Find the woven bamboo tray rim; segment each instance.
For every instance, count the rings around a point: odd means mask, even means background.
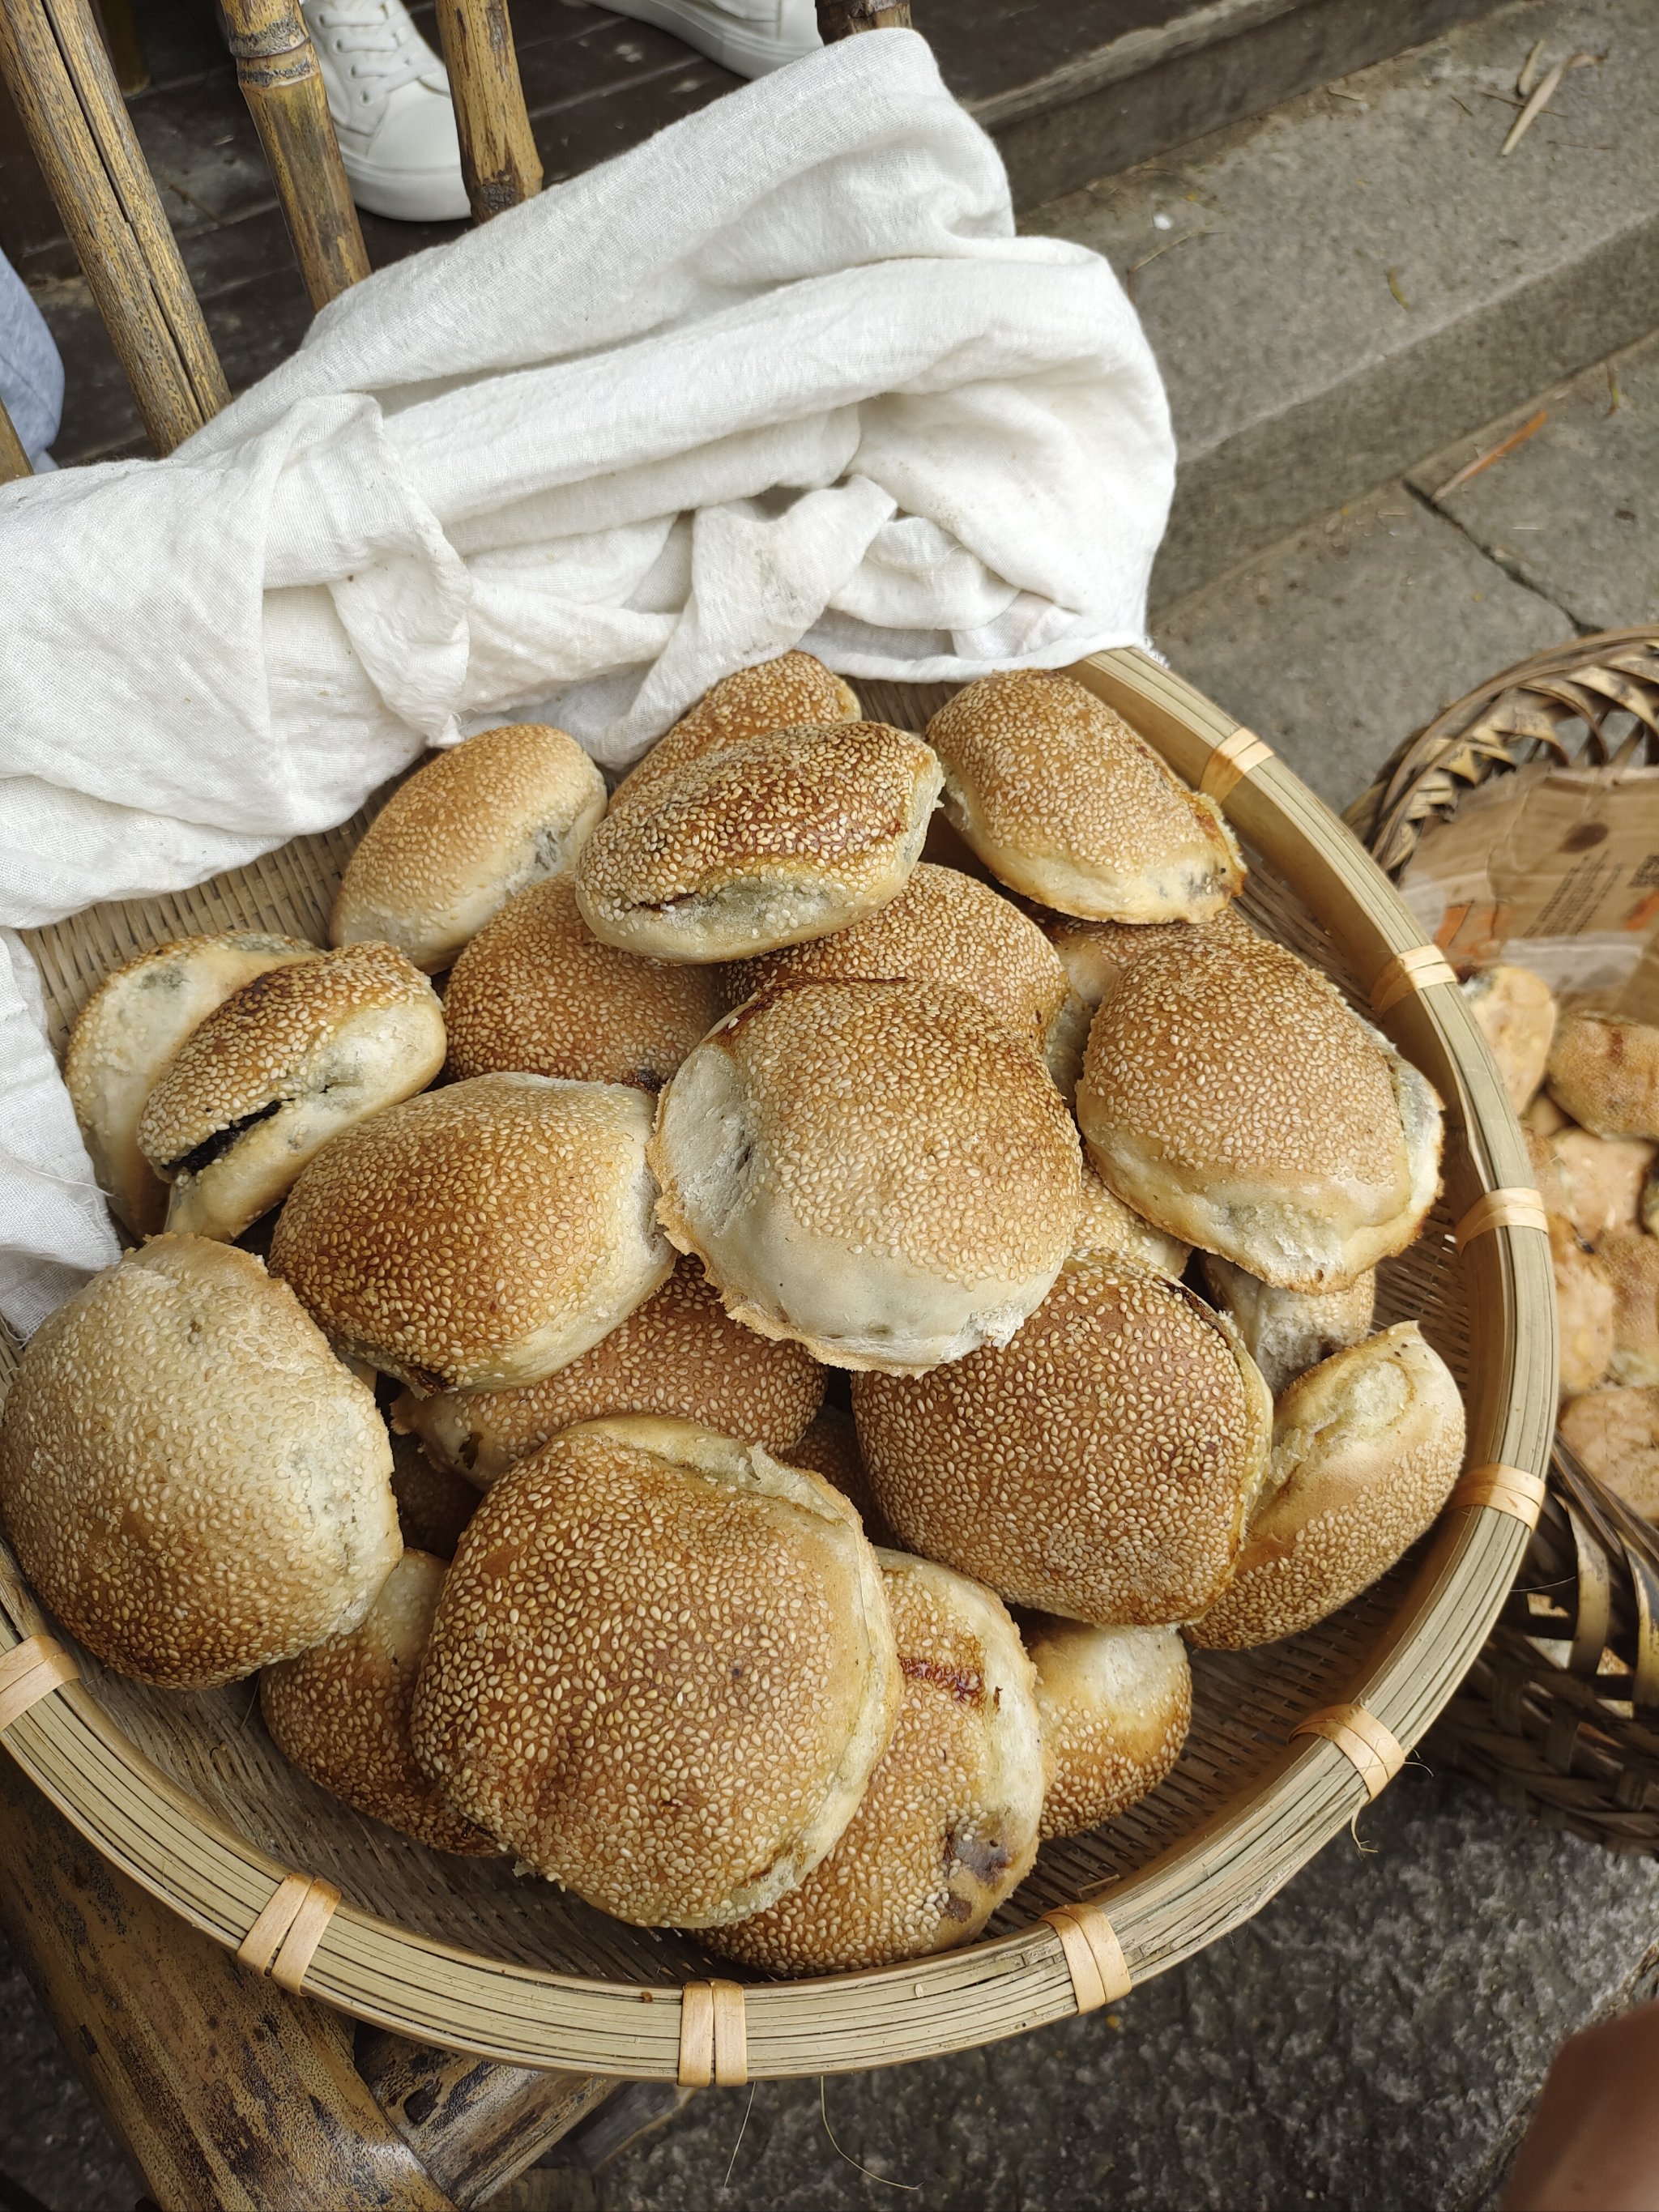
[[[307,1991],[361,2019],[424,2041],[536,2068],[570,2067],[634,2078],[675,2078],[679,2064],[681,1996],[677,1986],[555,1972],[418,1935],[346,1898],[328,1923],[306,1977]],[[1078,2006],[1056,1929],[1038,1921],[936,1957],[825,1978],[745,1986],[749,2074],[757,2079],[847,2070],[969,2048],[1071,2014]],[[7,1730],[6,1747],[88,1841],[204,1933],[234,1948],[291,1867],[239,1835],[139,1750],[93,1694],[74,1685],[40,1702]],[[1349,831],[1275,757],[1255,757],[1231,719],[1144,653],[1128,649],[1096,655],[1071,672],[1124,715],[1191,784],[1199,785],[1220,748],[1247,771],[1221,798],[1236,829],[1320,921],[1364,987],[1423,938],[1409,911]],[[1370,1800],[1352,1759],[1324,1738],[1301,1738],[1274,1754],[1249,1785],[1121,1881],[1075,1893],[1103,1901],[1136,1984],[1178,1963],[1247,1919]],[[1422,1735],[1477,1655],[1512,1585],[1528,1531],[1510,1514],[1477,1506],[1443,1514],[1343,1690],[1408,1749]],[[1534,1229],[1506,1225],[1473,1239],[1456,1262],[1470,1322],[1472,1355],[1465,1388],[1471,1462],[1543,1470],[1555,1406],[1555,1335],[1547,1242]],[[1390,1006],[1380,1023],[1436,1085],[1448,1106],[1447,1203],[1455,1221],[1485,1193],[1530,1183],[1526,1152],[1484,1043],[1456,988],[1439,982]],[[0,1553],[0,1654],[48,1626],[8,1554]],[[898,687],[862,686],[872,711],[894,713],[905,699]]]

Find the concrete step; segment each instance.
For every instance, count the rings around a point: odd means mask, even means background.
[[[1133,290],[1169,388],[1182,458],[1176,504],[1153,585],[1154,607],[1168,605],[1319,514],[1401,474],[1420,459],[1659,325],[1659,47],[1651,0],[1522,0],[1337,83],[1031,211],[1024,227],[1075,238],[1108,254]],[[1527,54],[1541,40],[1548,60],[1584,49],[1606,59],[1569,73],[1547,109],[1507,159],[1498,150],[1517,111],[1514,86]]]

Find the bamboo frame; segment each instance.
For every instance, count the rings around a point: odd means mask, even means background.
[[[0,0],[0,69],[131,387],[147,429],[160,452],[170,451],[228,403],[229,391],[155,189],[139,149],[88,0]]]
[[[348,182],[315,52],[296,0],[221,0],[240,84],[258,133],[313,308],[318,309],[370,273],[370,264]]]
[[[542,189],[543,170],[526,112],[506,0],[436,0],[437,23],[454,103],[464,173],[473,217],[478,224],[536,195]]]
[[[3,403],[0,403],[0,484],[31,476],[33,472],[27,453]]]
[[[346,1899],[329,1921],[307,1972],[307,1992],[398,2034],[526,2067],[673,2081],[682,2057],[680,1990],[550,1972],[410,1934]],[[746,2070],[756,2080],[853,2069],[971,2047],[1073,2014],[1078,2000],[1059,1929],[1040,1922],[961,1950],[878,1971],[745,1990]],[[123,1870],[222,1945],[239,1946],[288,1869],[233,1832],[140,1753],[89,1692],[77,1684],[43,1699],[8,1730],[7,1745],[55,1805]],[[1321,1737],[1287,1742],[1263,1774],[1167,1850],[1110,1888],[1109,1919],[1134,1984],[1176,1964],[1248,1918],[1370,1799],[1366,1782],[1339,1744]],[[1376,1644],[1340,1693],[1409,1751],[1457,1686],[1507,1598],[1529,1533],[1513,1514],[1476,1504],[1448,1510]],[[1462,1256],[1475,1344],[1467,1398],[1470,1461],[1542,1472],[1557,1398],[1553,1294],[1547,1243],[1534,1230],[1503,1224],[1471,1243]],[[1245,773],[1225,802],[1241,833],[1319,919],[1364,985],[1423,939],[1408,910],[1344,827],[1279,761],[1268,757]],[[1455,987],[1432,982],[1388,1010],[1384,1025],[1442,1093],[1454,1138],[1445,1165],[1449,1205],[1459,1217],[1485,1192],[1528,1180],[1522,1140],[1484,1042]],[[1099,654],[1071,672],[1121,712],[1190,782],[1237,726],[1197,693],[1137,650]],[[0,1555],[0,1650],[46,1625],[9,1559]]]

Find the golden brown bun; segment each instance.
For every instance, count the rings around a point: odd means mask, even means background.
[[[1548,1209],[1565,1212],[1580,1239],[1594,1247],[1611,1230],[1635,1227],[1639,1220],[1643,1191],[1656,1156],[1656,1146],[1637,1140],[1599,1138],[1583,1129],[1568,1127],[1544,1141],[1527,1132],[1529,1152],[1539,1167],[1538,1144],[1542,1143],[1546,1164],[1540,1168],[1539,1187]]]
[[[617,1326],[666,1278],[673,1256],[651,1222],[654,1190],[643,1157],[651,1109],[641,1094],[621,1086],[571,1084],[524,1073],[477,1078],[392,1108],[336,1139],[302,1174],[283,1211],[272,1243],[271,1262],[342,1350],[420,1389],[495,1389],[535,1380],[579,1357]]]
[[[850,1501],[858,1513],[866,1533],[873,1544],[888,1544],[891,1535],[874,1500],[851,1413],[839,1405],[825,1403],[805,1431],[783,1455],[789,1463],[820,1474]]]
[[[1380,1035],[1356,1018],[1328,981],[1286,948],[1265,939],[1224,940],[1206,933],[1188,946],[1143,954],[1097,1012],[1076,1104],[1093,1164],[1117,1195],[1158,1226],[1279,1287],[1320,1293],[1340,1289],[1413,1240],[1437,1190],[1443,1117],[1433,1089]]]
[[[787,1460],[822,1402],[824,1370],[797,1345],[764,1339],[730,1320],[696,1260],[682,1259],[663,1285],[595,1346],[551,1375],[515,1389],[453,1391],[423,1398],[407,1392],[393,1406],[393,1424],[418,1436],[432,1457],[483,1490],[562,1429],[592,1419],[646,1413],[685,1419],[762,1446]]]
[[[1012,1619],[990,1591],[939,1566],[889,1550],[877,1553],[892,1616],[904,1689],[892,1738],[848,1826],[828,1856],[794,1888],[763,1912],[719,1929],[709,1948],[746,1965],[775,1973],[826,1973],[933,1954],[972,1940],[1028,1873],[1036,1856],[1044,1786],[1032,1669]]]
[[[109,975],[82,1009],[70,1032],[64,1059],[64,1077],[95,1176],[118,1219],[139,1237],[158,1232],[165,1221],[169,1191],[137,1146],[138,1122],[151,1091],[191,1032],[231,994],[267,969],[317,957],[319,948],[298,939],[250,931],[174,940],[140,957]]]
[[[1610,1279],[1594,1255],[1578,1241],[1565,1216],[1550,1212],[1548,1220],[1558,1317],[1560,1389],[1570,1396],[1594,1388],[1607,1374],[1613,1355],[1614,1339],[1614,1293]]]
[[[624,1083],[655,1094],[728,1004],[714,969],[639,957],[598,941],[580,916],[572,878],[560,876],[533,885],[518,896],[460,952],[443,999],[451,1073],[462,1079],[516,1069],[585,1082]]]
[[[1547,981],[1524,968],[1500,963],[1477,974],[1462,985],[1472,1013],[1491,1048],[1510,1103],[1517,1115],[1527,1107],[1542,1084],[1557,1020],[1557,1001]]]
[[[460,1535],[477,1507],[479,1491],[461,1475],[434,1463],[413,1437],[393,1431],[392,1437],[393,1467],[392,1480],[404,1543],[408,1549],[428,1553],[442,1559],[452,1559]],[[363,1373],[373,1388],[374,1370],[365,1364]]]
[[[897,896],[872,916],[846,930],[732,966],[726,975],[729,1003],[737,1003],[779,981],[908,979],[963,990],[996,1013],[1039,1053],[1066,1002],[1068,989],[1060,961],[1035,925],[1001,894],[953,869],[921,861]]]
[[[1103,1626],[1152,1626],[1185,1621],[1203,1611],[1224,1589],[1243,1537],[1246,1512],[1266,1466],[1272,1403],[1234,1328],[1188,1292],[1117,1259],[1068,1264],[1048,1297],[1005,1349],[988,1348],[922,1377],[854,1376],[852,1389],[860,1441],[878,1504],[902,1543],[985,1582],[1012,1602]]]
[[[618,808],[591,837],[578,863],[575,879],[580,914],[596,936],[626,951],[656,958],[703,963],[741,959],[849,927],[877,911],[901,891],[914,868],[940,785],[939,763],[919,738],[884,725],[860,722],[772,732],[694,760],[653,790],[650,805]]]
[[[441,1005],[428,981],[398,952],[386,944],[365,943],[263,971],[223,1001],[185,1040],[149,1095],[138,1124],[138,1142],[148,1160],[172,1186],[167,1219],[170,1231],[232,1239],[283,1198],[308,1162],[336,1136],[424,1088],[443,1066],[445,1036]]]
[[[1205,1255],[1202,1271],[1217,1305],[1230,1314],[1275,1399],[1297,1376],[1336,1352],[1363,1342],[1371,1331],[1376,1287],[1375,1271],[1368,1271],[1343,1290],[1321,1296],[1273,1288],[1216,1255]]]
[[[1043,1839],[1080,1833],[1116,1818],[1164,1780],[1180,1755],[1191,1721],[1192,1680],[1184,1643],[1176,1628],[1100,1628],[1039,1614],[1027,1627],[1025,1643],[1036,1670],[1036,1693],[1046,1778],[1042,1829]]]
[[[1594,1012],[1564,1014],[1558,1024],[1547,1065],[1547,1086],[1557,1104],[1583,1127],[1602,1137],[1659,1140],[1659,1029]]]
[[[1085,1159],[1082,1179],[1082,1203],[1070,1257],[1075,1261],[1109,1256],[1120,1257],[1173,1282],[1181,1279],[1191,1255],[1191,1247],[1146,1222],[1108,1188],[1091,1163]]]
[[[820,982],[775,986],[728,1017],[689,1058],[662,1095],[648,1157],[662,1190],[657,1215],[675,1246],[700,1256],[733,1317],[765,1335],[790,1337],[832,1365],[912,1372],[1007,1338],[1044,1296],[1068,1250],[1077,1215],[1079,1165],[1075,1129],[1039,1060],[1002,1023],[963,993],[907,982]]]
[[[875,1559],[848,1503],[816,1475],[779,1465],[763,1452],[686,1423],[636,1418],[567,1430],[492,1489],[462,1540],[444,1589],[417,1692],[413,1725],[416,1756],[458,1806],[533,1868],[619,1918],[638,1924],[709,1928],[763,1908],[809,1873],[847,1827],[890,1735],[901,1691],[893,1631]]]
[[[797,649],[721,679],[662,738],[620,783],[613,797],[613,807],[629,805],[654,791],[665,778],[690,763],[750,738],[781,730],[825,726],[860,719],[862,708],[853,689],[812,656]]]
[[[263,1719],[281,1751],[310,1778],[359,1811],[437,1850],[474,1855],[496,1854],[500,1848],[490,1837],[457,1814],[416,1762],[409,1735],[417,1674],[446,1574],[443,1560],[421,1551],[405,1551],[357,1627],[261,1673],[259,1688]]]
[[[1536,1093],[1520,1118],[1525,1133],[1546,1138],[1574,1126],[1545,1090]]]
[[[1641,1231],[1623,1229],[1609,1232],[1596,1248],[1595,1261],[1609,1279],[1613,1291],[1613,1335],[1610,1366],[1612,1380],[1626,1386],[1659,1387],[1659,1240]]]
[[[1451,1373],[1412,1323],[1404,1322],[1332,1357],[1289,1386],[1276,1407],[1271,1466],[1249,1521],[1246,1544],[1226,1592],[1188,1632],[1199,1644],[1226,1650],[1253,1646],[1299,1632],[1336,1611],[1391,1567],[1443,1509],[1462,1463],[1465,1427],[1462,1403]]]
[[[432,757],[393,793],[368,830],[345,869],[333,909],[330,936],[337,946],[368,939],[391,942],[428,973],[447,969],[463,946],[517,893],[540,878],[568,872],[605,807],[605,787],[599,769],[574,738],[555,728],[537,725],[511,725],[483,732]]]
[[[1620,1494],[1638,1512],[1650,1519],[1659,1519],[1659,1388],[1609,1386],[1593,1389],[1574,1399],[1560,1413],[1560,1433],[1589,1472]]]
[[[1230,902],[1204,921],[1148,924],[1091,921],[1038,908],[1034,916],[1064,964],[1072,988],[1091,1014],[1143,953],[1164,950],[1182,950],[1197,940],[1194,932],[1234,939],[1254,938],[1256,933],[1237,906]]]
[[[945,767],[943,809],[972,848],[1005,884],[1052,908],[1093,919],[1146,923],[1203,920],[1223,907],[1242,887],[1245,872],[1231,833],[1214,801],[1191,792],[1117,714],[1071,677],[1029,670],[989,676],[968,685],[931,720],[927,736]]]
[[[95,1278],[42,1325],[25,1351],[0,1423],[0,1510],[21,1565],[40,1597],[75,1636],[117,1670],[165,1687],[197,1687],[238,1679],[356,1625],[400,1553],[390,1446],[371,1393],[342,1365],[290,1292],[248,1254],[208,1240],[163,1236]]]

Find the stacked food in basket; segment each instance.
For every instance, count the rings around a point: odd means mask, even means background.
[[[1526,968],[1506,962],[1489,968],[1466,984],[1477,1018],[1492,1043],[1523,1130],[1549,1226],[1559,1319],[1563,1436],[1588,1469],[1649,1518],[1659,1518],[1659,1028],[1590,1008],[1559,1010],[1547,983]]]
[[[709,1948],[762,1971],[821,1972],[929,1952],[973,1936],[1030,1870],[1040,1840],[1110,1820],[1170,1771],[1190,1717],[1188,1643],[1237,1649],[1307,1629],[1380,1576],[1435,1517],[1462,1464],[1463,1413],[1451,1375],[1412,1322],[1374,1329],[1375,1268],[1416,1238],[1437,1190],[1442,1115],[1430,1085],[1308,964],[1241,918],[1242,860],[1223,816],[1078,681],[1023,672],[969,684],[918,735],[866,720],[844,683],[799,652],[717,684],[611,794],[574,740],[542,726],[490,730],[432,758],[390,798],[344,871],[327,949],[247,932],[169,943],[108,977],[79,1017],[65,1070],[100,1182],[138,1244],[43,1326],[26,1352],[0,1429],[0,1510],[40,1598],[107,1666],[179,1691],[259,1674],[264,1720],[291,1761],[355,1807],[440,1850],[502,1854],[628,1922],[700,1930]]]

